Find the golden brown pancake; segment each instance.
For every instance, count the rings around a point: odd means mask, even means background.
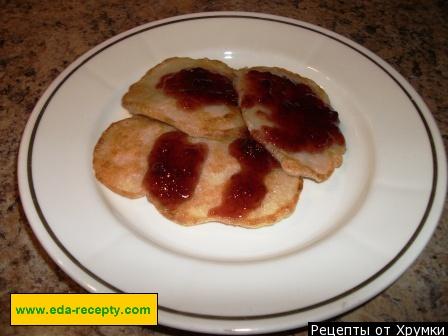
[[[214,139],[220,139],[242,135],[246,130],[237,101],[237,95],[233,87],[233,81],[235,77],[235,71],[222,62],[216,60],[173,57],[165,60],[151,69],[137,82],[132,85],[122,99],[123,106],[133,114],[141,114],[167,123],[192,136],[204,137]],[[214,85],[206,75],[211,73],[219,79],[227,80],[230,86],[223,89],[219,86]],[[179,78],[179,73],[194,79],[181,81],[174,79]],[[230,98],[223,102],[221,98]],[[231,99],[233,94],[236,99]],[[180,98],[179,94],[184,94]]]
[[[345,140],[338,126],[339,120],[336,112],[331,109],[328,96],[315,82],[281,68],[271,67],[255,67],[240,70],[235,83],[239,96],[243,117],[252,136],[266,147],[280,163],[282,167],[288,174],[310,178],[318,182],[325,181],[342,162],[342,156],[345,151]],[[298,109],[302,111],[309,105],[317,102],[320,114],[310,116],[305,113],[305,121],[293,115]],[[278,105],[284,110],[288,110],[286,114],[279,115],[283,119],[280,123],[274,115]],[[301,101],[301,95],[305,97],[306,101]],[[296,120],[300,122],[304,125],[298,125]],[[326,128],[322,132],[319,127]],[[293,124],[292,131],[288,130]],[[291,139],[290,144],[287,139]]]
[[[94,168],[97,179],[111,190],[127,197],[134,198],[146,195],[162,215],[171,220],[183,225],[193,225],[206,222],[215,221],[243,227],[252,228],[269,225],[291,214],[295,208],[302,186],[302,179],[287,174],[277,165],[264,176],[264,183],[267,192],[258,207],[240,216],[228,217],[218,214],[213,210],[222,205],[224,193],[232,176],[241,172],[241,165],[235,157],[229,154],[229,144],[233,143],[236,139],[228,139],[224,141],[218,141],[187,136],[189,143],[207,147],[207,155],[201,167],[199,179],[192,195],[187,199],[174,207],[164,205],[157,195],[149,193],[144,185],[145,176],[148,171],[148,160],[158,138],[177,131],[171,127],[157,121],[144,117],[133,117],[113,124],[104,132],[95,148],[94,155]]]

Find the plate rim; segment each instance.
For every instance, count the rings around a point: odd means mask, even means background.
[[[92,48],[74,61],[53,81],[36,104],[25,128],[20,145],[18,161],[18,168],[19,190],[25,212],[32,228],[43,246],[54,260],[76,281],[85,288],[92,291],[88,284],[79,279],[74,271],[66,271],[69,267],[56,256],[54,250],[48,247],[46,241],[37,232],[37,226],[42,225],[58,249],[77,267],[89,277],[115,292],[123,292],[118,288],[113,286],[80,263],[64,246],[50,227],[39,205],[33,182],[32,167],[32,157],[34,141],[41,119],[55,94],[64,84],[66,80],[87,62],[103,51],[127,38],[165,25],[194,20],[225,18],[264,20],[281,24],[286,24],[311,31],[325,36],[342,44],[369,60],[386,73],[402,91],[410,101],[418,114],[423,125],[430,144],[433,169],[431,190],[425,211],[416,229],[410,238],[395,257],[390,260],[385,266],[367,279],[356,286],[340,294],[309,306],[283,312],[269,314],[246,316],[219,316],[193,313],[175,310],[167,307],[159,306],[160,310],[189,317],[213,320],[239,321],[243,319],[248,320],[256,320],[288,316],[319,308],[341,299],[358,291],[374,281],[388,270],[405,254],[414,243],[427,222],[428,218],[433,210],[439,211],[434,221],[432,231],[427,238],[428,242],[437,225],[442,209],[434,209],[434,201],[439,183],[446,184],[446,167],[444,167],[444,150],[440,151],[440,134],[432,115],[426,105],[407,80],[382,59],[364,47],[336,33],[313,24],[285,17],[253,12],[204,12],[177,16],[147,23],[131,29],[117,35]],[[373,297],[386,288],[404,272],[421,252],[422,248],[412,259],[411,263],[402,268],[393,281],[371,295]],[[30,215],[33,210],[36,214],[40,224],[29,219],[36,215]],[[31,205],[25,201],[25,193],[31,201]],[[439,147],[437,152],[436,143]],[[369,299],[365,298],[363,302]]]

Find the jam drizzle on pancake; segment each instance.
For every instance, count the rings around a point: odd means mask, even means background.
[[[232,80],[220,74],[211,72],[203,68],[195,67],[197,68],[184,69],[176,73],[168,74],[162,77],[156,87],[164,91],[168,95],[176,98],[179,107],[187,111],[194,110],[205,105],[216,105],[223,104],[233,106],[238,106],[238,96],[233,86]]]
[[[175,209],[178,205],[187,200],[191,197],[198,183],[202,167],[208,153],[208,146],[202,143],[193,144],[188,141],[186,134],[178,131],[173,131],[161,135],[156,141],[148,158],[148,168],[143,181],[144,188],[164,206],[170,209]]]
[[[237,159],[241,167],[241,171],[231,176],[225,187],[221,204],[217,207],[210,210],[208,215],[232,218],[241,218],[251,211],[260,206],[267,192],[267,189],[264,183],[264,177],[274,168],[280,165],[263,146],[252,138],[247,137],[237,139],[229,145],[229,152],[233,157]]]
[[[282,149],[292,152],[304,151],[312,153],[320,152],[334,144],[345,145],[345,140],[338,126],[339,122],[338,113],[319,98],[308,85],[301,83],[296,83],[285,77],[266,72],[251,70],[246,75],[248,90],[242,99],[241,108],[250,108],[259,104],[268,108],[271,113],[260,112],[270,121],[274,123],[274,126],[262,126],[261,136],[268,142]]]

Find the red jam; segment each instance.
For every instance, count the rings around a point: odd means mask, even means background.
[[[233,86],[232,80],[220,74],[211,72],[205,69],[196,67],[197,68],[184,69],[176,73],[168,74],[162,77],[157,85],[157,89],[161,89],[168,95],[176,98],[178,106],[185,110],[193,110],[205,105],[222,104],[233,106],[238,106],[238,96]]]
[[[270,110],[271,114],[264,114],[275,126],[263,126],[262,135],[267,141],[287,151],[295,152],[304,151],[313,153],[322,151],[334,144],[345,145],[345,140],[338,126],[339,122],[338,113],[319,98],[307,84],[295,83],[287,78],[272,74],[268,72],[261,72],[252,70],[247,73],[246,78],[248,85],[248,91],[242,99],[242,108],[250,108],[258,104],[264,105]]]
[[[202,167],[208,153],[208,147],[201,143],[193,144],[188,141],[186,134],[178,131],[174,131],[163,134],[157,139],[149,156],[148,161],[148,169],[143,181],[145,189],[163,205],[169,209],[173,209],[191,197],[197,185],[200,175]]]
[[[233,157],[237,159],[241,167],[241,171],[233,175],[227,183],[224,191],[222,203],[217,207],[210,210],[209,215],[231,218],[240,218],[260,206],[267,192],[267,189],[264,183],[264,177],[274,168],[280,165],[262,145],[251,138],[240,138],[229,144],[229,152]]]

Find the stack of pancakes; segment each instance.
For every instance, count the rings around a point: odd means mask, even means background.
[[[93,163],[96,178],[112,191],[128,198],[146,197],[164,217],[183,225],[192,225],[213,221],[250,228],[270,225],[291,214],[295,209],[302,187],[302,177],[310,178],[318,182],[325,181],[342,162],[342,156],[345,151],[345,141],[334,141],[316,150],[290,150],[278,145],[266,136],[264,130],[276,123],[268,116],[272,112],[262,99],[257,99],[250,104],[242,104],[252,91],[248,75],[251,71],[269,73],[309,87],[313,95],[329,106],[329,99],[325,92],[313,81],[279,68],[260,67],[235,70],[218,60],[179,58],[169,58],[151,69],[136,83],[132,84],[122,100],[123,106],[131,113],[132,117],[113,123],[101,136],[94,150]],[[200,144],[207,148],[193,192],[175,206],[167,206],[160,197],[145,186],[144,179],[154,162],[149,159],[157,141],[163,135],[172,132],[181,132],[186,134],[187,141],[192,144]],[[257,205],[236,215],[228,215],[212,210],[222,206],[231,179],[242,170],[241,162],[229,153],[229,147],[236,139],[249,139],[267,150],[280,164],[273,166],[263,178],[265,192]],[[235,102],[223,103],[212,99],[208,101],[195,100],[196,89],[211,90],[206,83],[188,83],[187,87],[174,88],[189,99],[181,101],[173,91],[163,85],[165,78],[189,69],[204,69],[208,73],[217,74],[229,80],[236,92]],[[208,92],[212,97],[216,92]]]

